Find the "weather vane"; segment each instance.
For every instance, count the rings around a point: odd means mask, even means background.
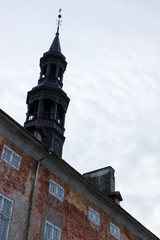
[[[59,26],[60,26],[62,21],[61,18],[62,17],[61,12],[62,9],[59,9],[59,13],[57,21],[57,34],[59,34]]]

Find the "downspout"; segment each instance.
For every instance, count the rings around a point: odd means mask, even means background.
[[[49,151],[47,155],[46,155],[42,158],[36,161],[39,163],[37,163],[36,174],[35,174],[33,183],[31,191],[30,201],[29,212],[27,225],[26,240],[29,240],[29,234],[30,226],[32,211],[33,204],[34,194],[36,186],[38,175],[40,164],[42,161],[43,160],[47,158],[48,156],[52,154],[53,150],[51,149],[49,149]]]

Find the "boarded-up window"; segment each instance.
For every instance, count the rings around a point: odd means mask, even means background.
[[[5,145],[4,144],[2,154],[1,156],[2,160],[3,160],[9,164],[16,169],[19,170],[21,161],[21,157],[17,154],[11,149]]]
[[[51,222],[46,221],[45,224],[44,240],[60,240],[61,238],[61,229],[50,223]]]
[[[5,195],[0,194],[0,239],[7,240],[8,238],[8,234],[10,222],[11,217],[12,213],[13,201],[4,196]]]
[[[89,219],[97,225],[101,226],[100,225],[100,214],[90,207],[89,206],[89,210],[88,219]]]
[[[64,188],[63,188],[58,184],[52,180],[50,180],[49,192],[57,198],[62,201],[63,201],[64,197]]]

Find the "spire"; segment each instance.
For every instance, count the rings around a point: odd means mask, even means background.
[[[62,20],[61,19],[62,15],[61,14],[61,10],[60,8],[57,22],[57,30],[56,35],[53,41],[49,50],[49,51],[60,52],[61,54],[61,50],[59,36],[59,28],[61,24]]]
[[[57,23],[57,30],[56,35],[50,48],[47,52],[43,54],[42,58],[40,60],[40,76],[38,81],[38,85],[28,92],[27,99],[28,108],[26,120],[24,126],[29,132],[41,141],[50,148],[53,148],[55,153],[60,157],[62,156],[63,145],[65,140],[64,134],[65,130],[64,126],[65,124],[65,115],[66,115],[69,102],[69,99],[66,93],[62,90],[63,84],[63,76],[66,69],[67,64],[65,56],[61,53],[59,38],[59,29],[61,21],[61,9],[59,12]]]
[[[49,50],[49,51],[60,52],[61,54],[61,50],[59,38],[59,33],[56,33],[56,35],[53,41]]]
[[[59,13],[58,17],[59,19],[57,21],[57,34],[59,34],[59,26],[60,26],[62,21],[61,18],[62,17],[61,12],[62,9],[59,9]]]

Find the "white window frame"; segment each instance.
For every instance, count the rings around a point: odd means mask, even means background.
[[[45,225],[44,236],[44,240],[60,240],[61,238],[61,231],[62,233],[61,229],[54,225],[48,221],[45,221]]]
[[[13,201],[5,196],[1,194],[0,195],[0,239],[7,240],[8,238],[8,236],[10,224],[12,213],[13,205]],[[7,204],[8,202],[10,206],[10,208],[9,210]],[[6,201],[7,203],[5,203]]]
[[[120,228],[115,225],[111,222],[110,223],[110,234],[119,240],[120,240]]]
[[[51,179],[50,178],[49,193],[51,194],[57,198],[61,201],[65,200],[64,199],[64,188],[62,187],[57,183]]]
[[[88,214],[88,219],[90,220],[97,225],[100,226],[100,214],[93,209],[94,208],[89,207]]]
[[[42,141],[42,135],[36,130],[34,133],[35,138],[36,138],[40,141]]]
[[[1,156],[1,159],[8,163],[10,165],[14,168],[19,171],[21,160],[21,156],[19,155],[10,148],[4,144]]]

